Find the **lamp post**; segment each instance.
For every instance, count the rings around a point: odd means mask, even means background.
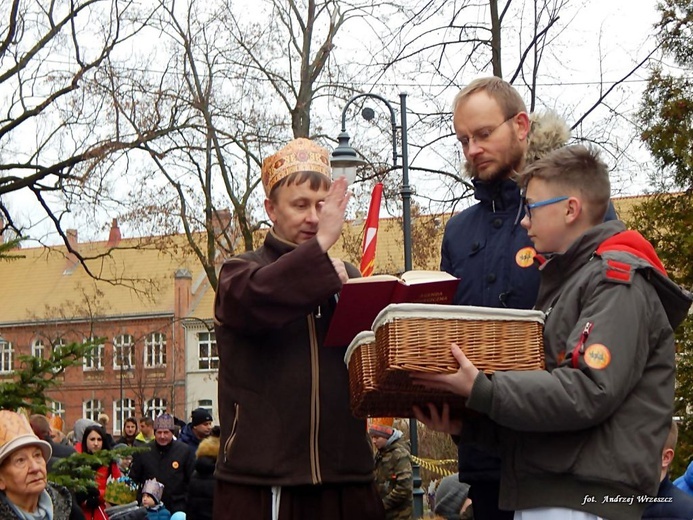
[[[121,436],[124,434],[123,411],[123,360],[122,345],[121,347],[119,357],[120,382],[120,390],[119,413],[119,422],[120,426]]]
[[[382,96],[371,93],[363,93],[354,96],[348,100],[342,111],[341,118],[341,131],[338,137],[338,145],[333,152],[331,159],[333,174],[336,178],[344,175],[351,184],[355,180],[357,167],[365,163],[359,156],[355,149],[349,145],[350,136],[346,131],[346,118],[347,110],[352,103],[361,98],[369,98],[379,100],[386,105],[390,113],[390,120],[392,135],[392,156],[393,166],[397,169],[399,157],[402,161],[402,183],[400,189],[403,207],[404,268],[404,272],[412,269],[411,214],[411,197],[413,190],[409,184],[409,171],[406,108],[406,93],[400,93],[400,126],[397,125],[395,110],[390,102]],[[420,518],[423,514],[423,496],[424,492],[421,488],[420,466],[413,461],[414,509],[414,518]],[[416,419],[410,419],[410,438],[412,455],[418,456],[418,438],[417,423]],[[374,111],[367,107],[362,110],[362,116],[367,120],[373,119]],[[401,155],[397,151],[397,130],[401,132]]]

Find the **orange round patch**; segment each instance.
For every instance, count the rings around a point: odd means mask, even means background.
[[[177,461],[173,461],[172,464],[173,469],[178,469],[179,467],[179,462]]]
[[[586,350],[584,354],[584,359],[586,364],[593,369],[600,370],[605,368],[610,364],[611,356],[609,349],[602,344],[591,344]]]
[[[516,254],[515,260],[518,266],[525,268],[532,266],[534,262],[534,258],[536,255],[536,250],[532,247],[526,247],[519,250]]]

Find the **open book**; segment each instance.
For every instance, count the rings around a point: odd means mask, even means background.
[[[446,272],[414,270],[403,273],[401,278],[389,275],[379,275],[351,279],[343,285],[338,301],[324,344],[326,346],[348,346],[352,340],[359,332],[370,329],[378,313],[388,305],[394,303],[418,303],[451,304],[460,280]]]

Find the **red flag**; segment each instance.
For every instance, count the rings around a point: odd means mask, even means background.
[[[374,187],[365,227],[362,251],[362,256],[360,268],[363,277],[372,275],[374,270],[378,226],[379,224],[379,213],[383,187],[382,183],[377,183]]]

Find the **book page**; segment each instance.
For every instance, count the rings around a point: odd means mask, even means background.
[[[444,271],[420,270],[405,271],[401,276],[401,280],[409,285],[419,283],[424,283],[443,280],[454,280],[456,277]]]
[[[378,275],[374,275],[367,277],[351,278],[345,283],[349,284],[353,284],[366,283],[386,281],[395,281],[400,280],[396,276],[385,274]]]

